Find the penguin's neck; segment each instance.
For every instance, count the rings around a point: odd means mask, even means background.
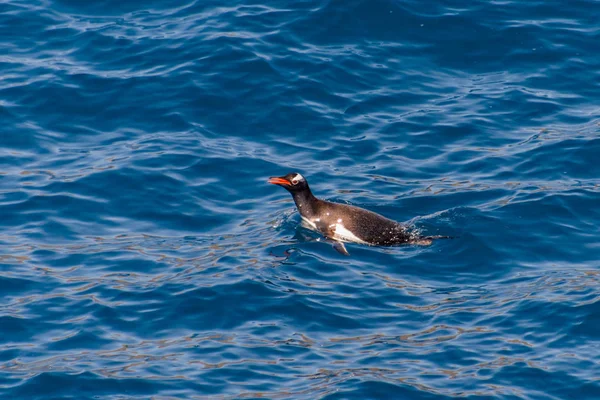
[[[292,194],[294,201],[301,216],[309,219],[316,214],[315,206],[317,199],[312,193],[309,188],[301,192],[297,192]]]

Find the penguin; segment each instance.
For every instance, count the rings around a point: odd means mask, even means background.
[[[293,172],[284,176],[278,177],[270,177],[268,183],[281,186],[291,193],[297,208],[305,225],[323,234],[328,240],[332,241],[335,249],[343,255],[349,255],[343,242],[351,242],[375,246],[391,246],[405,244],[430,245],[433,239],[450,238],[446,236],[416,236],[407,230],[405,225],[387,218],[374,212],[354,206],[326,201],[316,198],[311,191],[307,181],[300,173]]]

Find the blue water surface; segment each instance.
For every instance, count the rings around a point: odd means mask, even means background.
[[[0,0],[0,371],[0,399],[181,399],[185,398],[354,399],[600,399],[600,3],[596,0],[555,1],[379,0],[271,1],[153,0]],[[455,236],[432,245],[383,248],[349,244],[347,258],[299,224],[300,218],[288,193],[265,179],[293,171],[304,173],[317,197],[364,207],[407,224],[424,234]]]

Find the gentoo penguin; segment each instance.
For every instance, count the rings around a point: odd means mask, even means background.
[[[358,207],[321,200],[313,195],[306,180],[301,174],[294,172],[281,177],[271,177],[267,182],[283,187],[291,193],[303,221],[312,228],[320,232],[327,238],[334,241],[334,247],[342,254],[349,255],[343,242],[352,242],[371,245],[389,246],[403,244],[409,244],[430,245],[433,239],[448,237],[434,236],[421,237],[413,235],[402,224],[384,217],[378,214]]]

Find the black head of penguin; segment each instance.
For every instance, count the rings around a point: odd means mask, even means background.
[[[281,177],[273,177],[269,178],[269,183],[278,185],[283,187],[291,193],[294,194],[298,194],[302,192],[306,192],[310,193],[310,189],[306,180],[300,173],[293,172]]]

